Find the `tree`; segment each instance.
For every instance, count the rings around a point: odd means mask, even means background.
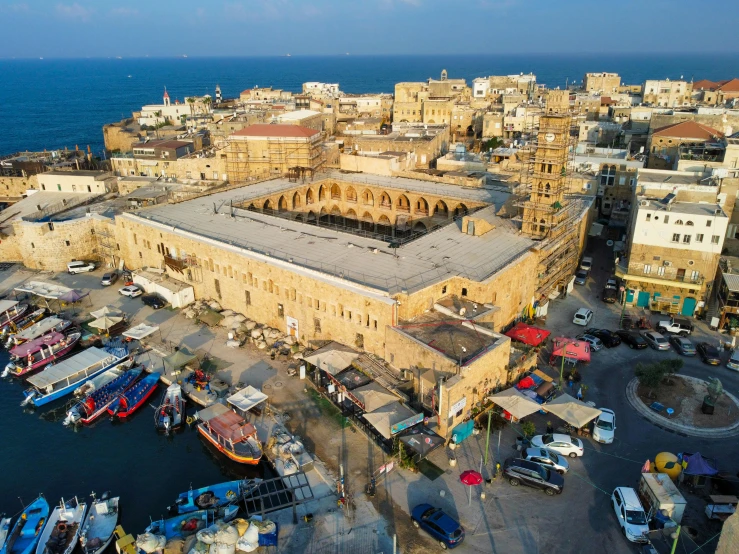
[[[212,104],[212,98],[209,96],[205,96],[202,101],[203,104],[205,105],[206,113],[209,112],[211,104]]]
[[[635,376],[639,379],[639,383],[650,389],[650,396],[654,396],[654,390],[658,387],[665,375],[665,368],[659,363],[647,364],[637,363],[635,370]]]
[[[197,100],[193,97],[188,97],[186,100],[190,107],[191,115],[191,116],[194,115],[194,105],[196,101]]]
[[[526,421],[521,424],[521,430],[524,436],[524,438],[529,439],[536,434],[536,429],[534,423],[530,421]]]

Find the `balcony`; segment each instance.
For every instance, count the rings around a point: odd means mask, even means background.
[[[694,278],[691,271],[681,275],[671,273],[660,275],[658,272],[658,268],[666,266],[657,265],[653,266],[651,271],[645,273],[643,270],[639,271],[634,269],[630,270],[625,260],[620,260],[615,269],[616,276],[623,278],[627,281],[631,280],[666,285],[672,284],[679,287],[684,285],[684,288],[698,289],[705,283],[705,276],[701,274]]]

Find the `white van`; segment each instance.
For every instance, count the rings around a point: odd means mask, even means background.
[[[614,490],[611,498],[614,511],[624,535],[629,541],[639,543],[646,543],[649,541],[648,536],[649,529],[646,514],[639,499],[636,492],[633,488],[623,487],[619,487]]]
[[[95,270],[95,264],[90,262],[80,261],[72,261],[67,264],[68,272],[70,274],[74,274],[91,271]]]
[[[730,369],[737,371],[739,371],[739,349],[732,350],[732,352],[728,361],[727,362],[726,366]]]

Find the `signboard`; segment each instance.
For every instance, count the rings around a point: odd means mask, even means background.
[[[415,414],[407,419],[399,422],[391,426],[391,435],[394,435],[419,423],[424,420],[423,412],[418,414]]]
[[[297,319],[286,315],[286,334],[293,337],[298,338],[299,336],[299,325]]]
[[[451,406],[448,417],[452,417],[458,412],[465,408],[467,401],[466,396]]]

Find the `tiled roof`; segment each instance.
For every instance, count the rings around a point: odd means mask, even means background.
[[[318,131],[297,125],[275,124],[255,124],[234,132],[233,131],[232,136],[276,137],[297,138],[308,138],[320,133]]]
[[[653,132],[653,136],[658,136],[678,138],[691,138],[707,140],[723,136],[722,133],[708,126],[692,121],[685,121],[658,128]]]
[[[719,83],[704,79],[703,80],[697,81],[693,83],[693,90],[715,90],[719,85]]]
[[[721,84],[717,89],[723,92],[739,92],[739,79],[735,78]]]

